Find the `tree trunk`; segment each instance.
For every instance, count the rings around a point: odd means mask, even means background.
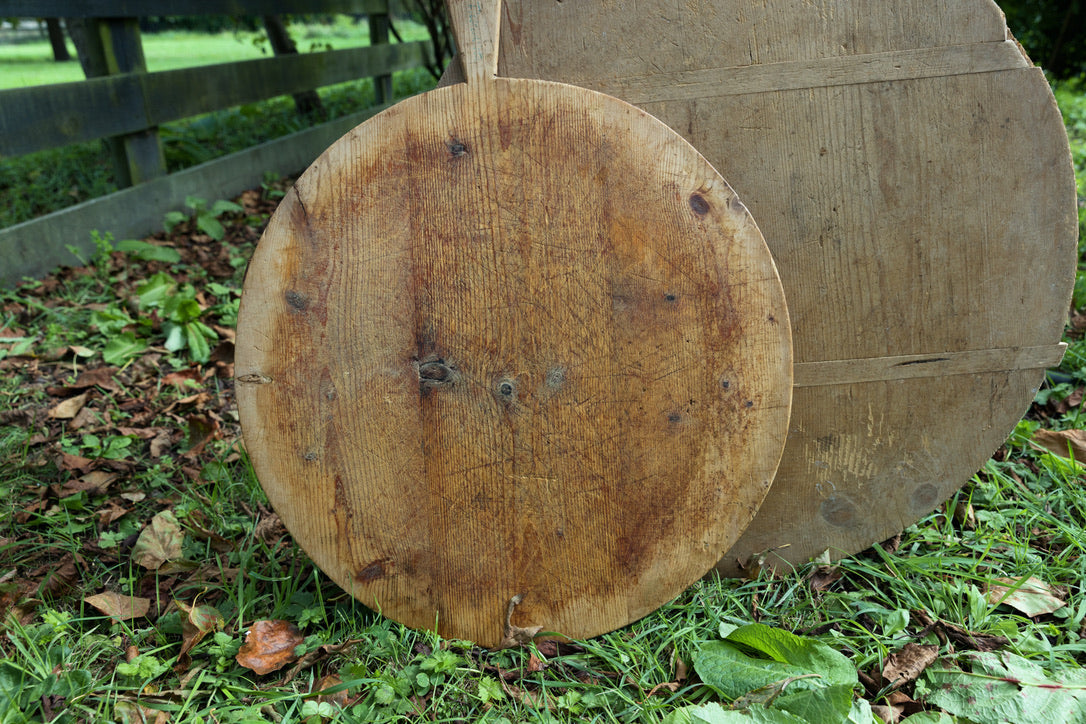
[[[282,18],[277,15],[265,15],[262,20],[275,56],[298,53],[296,45],[290,37]],[[324,109],[320,97],[316,90],[309,90],[296,93],[292,95],[296,107],[299,113],[305,115],[318,114],[324,116]]]
[[[46,22],[49,40],[53,51],[55,62],[61,62],[70,60],[71,58],[66,45],[63,29],[58,18],[47,18]]]

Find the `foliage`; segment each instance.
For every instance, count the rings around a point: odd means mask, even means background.
[[[102,141],[96,141],[14,157],[0,158],[0,228],[13,225],[117,190],[112,161]],[[299,115],[289,97],[281,97],[166,124],[159,128],[168,172],[175,172],[312,126],[317,120]],[[174,31],[143,39],[149,67],[153,71],[184,67],[199,63],[258,57],[259,36],[239,30],[236,35],[204,36]],[[0,46],[0,62],[12,58],[14,68],[32,84],[81,79],[78,63],[53,64],[46,40],[35,46]],[[342,18],[332,25],[299,24],[293,28],[301,50],[326,47],[345,48],[368,44],[368,28]],[[365,79],[319,89],[319,96],[330,120],[372,107],[377,100],[372,81]],[[419,68],[393,74],[393,95],[399,99],[433,87],[434,81],[425,69]],[[405,41],[424,39],[426,30],[410,21],[401,21],[398,28]],[[54,77],[56,66],[71,69],[69,78]],[[31,75],[30,68],[43,68],[41,77]],[[37,55],[28,55],[38,46]]]
[[[1086,73],[1086,10],[1080,0],[997,0],[1005,14],[1009,28],[1017,39],[1026,49],[1031,59],[1046,70],[1053,78],[1064,79],[1077,77]]]

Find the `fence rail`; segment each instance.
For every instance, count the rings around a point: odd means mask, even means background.
[[[359,78],[361,73],[378,76],[421,66],[427,59],[428,44],[422,41],[261,59],[151,73],[131,73],[100,77],[78,82],[0,91],[0,155],[12,156],[107,137],[134,133],[174,121],[225,108]],[[180,87],[189,91],[179,95]]]
[[[26,276],[40,276],[61,264],[75,262],[70,247],[84,254],[93,251],[90,230],[110,231],[118,238],[146,235],[159,227],[164,213],[181,207],[185,196],[233,195],[260,182],[265,172],[287,174],[300,171],[342,133],[381,109],[391,95],[391,73],[427,65],[430,46],[424,42],[388,44],[389,0],[159,0],[152,2],[129,0],[0,0],[0,17],[44,17],[89,18],[92,28],[89,51],[106,74],[78,82],[0,91],[0,156],[12,156],[104,138],[113,150],[119,183],[129,188],[0,231],[0,284],[11,285]],[[151,15],[346,13],[368,15],[371,46],[351,49],[300,54],[150,73],[146,69],[136,18]],[[157,129],[161,124],[256,101],[363,78],[374,78],[379,106],[175,174],[167,174]],[[121,209],[137,209],[140,213],[124,213]]]

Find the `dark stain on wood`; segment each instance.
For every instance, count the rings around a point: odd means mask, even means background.
[[[287,290],[284,295],[286,301],[292,312],[296,313],[305,311],[309,305],[309,301],[306,295],[295,290]]]
[[[468,154],[469,150],[466,144],[454,137],[450,137],[448,141],[446,141],[446,146],[449,156],[453,159],[458,159]]]
[[[389,574],[387,568],[392,564],[392,559],[387,557],[373,561],[356,574],[355,579],[361,583],[370,583],[380,578],[384,577]]]
[[[689,197],[689,203],[690,207],[697,215],[702,216],[708,213],[711,207],[707,200],[699,194],[695,193]]]

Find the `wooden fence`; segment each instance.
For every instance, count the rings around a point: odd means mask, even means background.
[[[112,232],[117,239],[143,236],[161,227],[165,212],[180,208],[186,195],[212,199],[228,197],[259,184],[265,172],[288,174],[300,171],[336,139],[383,108],[391,98],[391,73],[425,65],[430,51],[428,42],[389,44],[389,0],[158,0],[153,3],[134,0],[0,0],[0,17],[76,17],[92,19],[90,54],[106,74],[78,82],[0,91],[0,158],[98,139],[113,139],[120,184],[131,187],[0,231],[0,284],[11,285],[26,276],[39,276],[75,259],[68,246],[88,255],[94,248],[89,231]],[[147,72],[138,29],[138,16],[154,15],[264,15],[298,13],[358,13],[369,17],[370,47],[292,55],[151,73]],[[165,123],[242,104],[367,77],[375,78],[379,105],[173,174],[166,174],[157,128]]]

